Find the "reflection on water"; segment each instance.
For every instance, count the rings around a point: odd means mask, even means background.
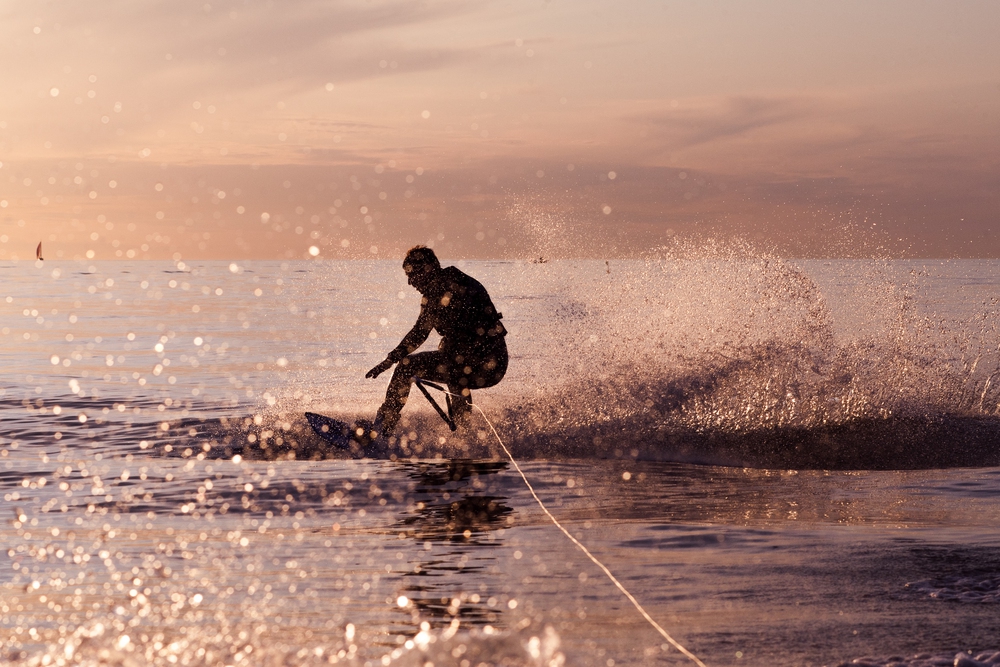
[[[252,651],[292,664],[377,660],[404,647],[421,632],[480,629],[508,633],[515,649],[551,624],[576,665],[646,664],[670,657],[613,588],[551,527],[507,464],[489,461],[245,461],[127,456],[97,460],[96,456],[37,464],[34,472],[2,470],[0,485],[9,514],[0,527],[0,629],[5,648],[34,656],[63,654],[72,643],[81,657],[109,650],[115,655],[208,665]],[[957,636],[985,650],[997,629],[994,605],[963,604],[961,595],[997,581],[995,524],[998,472],[782,473],[669,464],[596,462],[527,463],[524,470],[555,514],[601,557],[669,630],[713,664],[730,664],[739,650],[744,664],[852,657],[948,648],[941,638]],[[932,598],[926,587],[956,589],[955,600]],[[830,639],[818,646],[804,640],[818,626]],[[912,634],[917,626],[933,630],[933,642]]]
[[[444,463],[405,463],[399,468],[417,483],[410,493],[411,509],[402,515],[394,527],[421,546],[419,562],[405,575],[404,594],[414,606],[414,619],[420,617],[429,620],[432,626],[448,626],[454,618],[472,626],[499,625],[498,594],[510,592],[496,576],[493,549],[503,546],[502,534],[514,523],[513,511],[503,496],[496,495],[490,477],[508,469],[505,462],[478,462],[467,460],[452,460]]]

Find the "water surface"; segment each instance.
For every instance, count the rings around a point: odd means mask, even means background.
[[[483,421],[453,435],[416,393],[397,438],[373,459],[324,450],[300,417],[306,409],[349,418],[373,414],[387,381],[362,378],[406,332],[419,306],[396,262],[47,263],[0,265],[6,290],[1,303],[0,487],[6,516],[0,527],[0,634],[5,660],[35,664],[115,663],[196,664],[524,664],[635,665],[686,663],[542,513]],[[709,664],[836,664],[866,657],[872,662],[953,660],[962,651],[985,660],[1000,648],[1000,558],[996,554],[1000,506],[995,309],[1000,279],[996,262],[802,262],[749,257],[697,257],[640,261],[466,262],[461,267],[487,285],[503,313],[513,360],[505,382],[475,396],[547,506],[607,566],[673,636]]]

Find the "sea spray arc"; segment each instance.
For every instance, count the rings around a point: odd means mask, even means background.
[[[525,350],[558,340],[559,351],[545,357],[545,373],[518,379],[522,387],[534,382],[539,390],[507,405],[512,429],[504,436],[518,456],[620,457],[630,450],[635,458],[752,467],[827,469],[884,469],[998,465],[1000,458],[1000,388],[996,347],[996,301],[982,312],[983,329],[967,310],[940,306],[935,286],[904,265],[874,261],[793,261],[726,246],[672,252],[645,262],[618,263],[613,281],[603,280],[596,261],[574,272],[569,265],[559,267],[559,280],[575,283],[573,289],[548,287],[550,318],[538,308],[520,336],[533,335]],[[626,446],[618,436],[626,429],[632,436]]]
[[[514,263],[478,267],[508,298],[518,349],[529,361],[515,365],[490,415],[506,420],[505,443],[520,458],[623,458],[769,468],[822,469],[909,469],[1000,465],[1000,369],[997,347],[1000,302],[964,303],[958,283],[970,268],[948,268],[948,291],[909,268],[922,266],[912,262],[786,260],[741,248],[712,247],[614,264],[613,280],[606,277],[604,261],[558,262],[540,267]],[[308,436],[283,426],[283,418],[276,422],[283,446],[256,447],[261,456],[326,456]],[[407,438],[393,453],[406,457],[441,448],[420,416],[408,411],[418,438]],[[359,415],[367,387],[359,380],[330,396],[341,420]],[[289,389],[312,398],[324,395],[331,359],[323,358]],[[377,307],[393,321],[402,315],[394,293],[397,266],[384,266],[385,303]],[[219,426],[220,451],[252,434]],[[333,338],[354,340],[368,334],[363,317]],[[456,446],[455,455],[469,455],[486,444],[473,441]],[[327,358],[327,333],[317,333],[312,345]],[[350,283],[344,287],[352,294],[369,294],[371,285]],[[255,442],[275,424],[251,425]],[[177,432],[165,431],[163,436],[184,437],[191,425],[178,423]],[[301,298],[314,294],[315,282],[306,283]],[[988,282],[989,273],[973,273],[975,280]],[[335,323],[331,309],[323,327]]]
[[[637,600],[602,562],[598,559],[554,517],[539,497],[520,467],[500,437],[492,423],[481,408],[477,404],[472,404],[486,422],[498,442],[521,477],[532,496],[546,515],[561,532],[596,565],[597,565],[651,626],[674,647],[700,667],[706,667],[705,663],[671,636],[663,627],[656,622]]]

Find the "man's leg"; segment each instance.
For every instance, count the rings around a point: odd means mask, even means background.
[[[500,337],[492,347],[477,349],[455,356],[455,363],[450,367],[451,376],[448,380],[452,413],[456,421],[467,420],[472,410],[472,401],[471,390],[493,386],[503,378],[507,368],[508,356],[504,340]]]
[[[397,364],[386,393],[386,397],[376,416],[375,428],[381,435],[388,437],[392,435],[398,422],[402,408],[408,398],[413,378],[418,377],[433,381],[447,382],[449,378],[447,358],[442,352],[430,351],[407,356]]]

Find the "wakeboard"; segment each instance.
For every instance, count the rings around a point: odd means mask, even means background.
[[[378,443],[372,430],[371,422],[360,420],[352,425],[336,419],[315,413],[306,412],[305,417],[315,433],[325,441],[339,448],[349,449],[353,452],[363,451],[367,453]]]
[[[341,448],[350,449],[352,444],[357,444],[355,439],[352,426],[342,421],[316,413],[306,412],[305,416],[309,424],[319,437],[329,443]]]

